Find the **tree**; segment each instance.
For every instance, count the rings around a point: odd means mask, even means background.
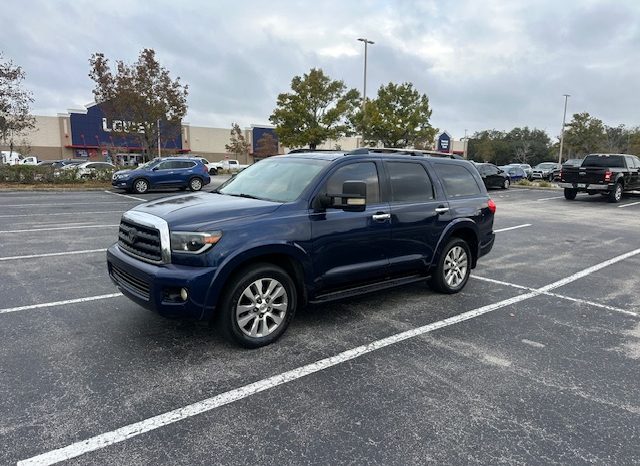
[[[0,142],[9,146],[11,152],[14,150],[14,143],[15,139],[21,137],[24,132],[35,127],[35,117],[30,114],[30,106],[34,100],[31,92],[27,91],[21,86],[25,78],[25,74],[22,68],[13,64],[12,60],[6,61],[0,53]]]
[[[256,150],[254,154],[255,157],[266,157],[278,154],[278,142],[270,132],[266,132],[256,143]]]
[[[108,59],[101,53],[94,53],[89,61],[91,67],[89,76],[95,83],[93,94],[108,118],[120,120],[124,123],[113,130],[121,135],[136,137],[146,153],[144,158],[148,159],[153,148],[158,149],[158,134],[160,122],[168,122],[162,126],[162,132],[165,138],[175,137],[181,130],[181,121],[187,110],[188,86],[181,84],[179,77],[172,81],[168,70],[160,65],[153,49],[144,49],[140,54],[138,59],[132,66],[117,60],[115,70],[111,70]]]
[[[250,147],[250,143],[246,139],[240,127],[237,123],[233,122],[230,133],[230,144],[225,144],[225,149],[230,153],[234,155],[238,158],[248,155]]]
[[[312,149],[329,139],[336,139],[351,134],[351,127],[348,121],[354,112],[359,99],[359,93],[356,89],[347,90],[346,86],[343,81],[333,80],[320,69],[312,68],[309,73],[302,76],[295,76],[291,83],[291,93],[282,93],[278,95],[276,108],[270,117],[270,121],[276,126],[276,132],[281,143],[289,147],[301,147],[307,145]]]
[[[588,112],[574,114],[571,122],[567,124],[567,128],[564,135],[564,143],[567,148],[568,158],[579,157],[599,151],[603,146],[606,137],[603,122],[595,117],[591,117]]]
[[[379,141],[386,147],[399,147],[403,148],[409,146],[425,147],[430,146],[438,130],[432,127],[429,122],[432,112],[429,105],[429,100],[426,94],[420,94],[411,83],[395,84],[390,82],[388,85],[379,87],[376,99],[366,103],[364,116],[361,110],[352,120],[353,124],[363,135],[367,144],[376,145]]]

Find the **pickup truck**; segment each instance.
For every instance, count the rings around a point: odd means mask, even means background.
[[[192,193],[143,203],[124,213],[120,222],[118,241],[107,250],[108,275],[123,294],[141,306],[165,316],[214,321],[224,335],[240,345],[253,348],[269,344],[282,335],[296,311],[307,303],[321,303],[429,279],[434,290],[451,295],[463,289],[479,258],[491,251],[494,241],[493,223],[496,206],[489,196],[476,168],[467,161],[358,149],[352,152],[326,153],[312,152],[266,158],[248,167],[213,192]]]
[[[620,154],[591,154],[585,157],[580,167],[564,165],[561,173],[559,186],[564,188],[564,195],[566,199],[571,200],[575,199],[578,192],[584,192],[591,195],[599,193],[607,197],[609,201],[616,203],[621,200],[623,193],[635,190],[640,190],[640,159],[634,155]]]
[[[210,174],[217,175],[218,171],[227,170],[233,172],[239,172],[249,166],[247,165],[240,164],[238,160],[233,159],[221,160],[223,161],[214,162],[208,165],[210,169]]]

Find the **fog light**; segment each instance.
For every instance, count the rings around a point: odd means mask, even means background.
[[[182,288],[180,291],[180,296],[183,301],[186,301],[188,297],[188,292],[186,288]]]

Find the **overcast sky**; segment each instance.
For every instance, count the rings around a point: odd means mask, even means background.
[[[88,59],[93,52],[103,52],[112,62],[118,59],[134,62],[142,48],[154,48],[160,63],[189,85],[189,109],[186,121],[197,126],[229,127],[233,120],[242,125],[267,124],[278,93],[288,91],[292,77],[319,66],[330,76],[362,91],[363,45],[355,39],[365,36],[376,43],[369,48],[368,95],[372,95],[382,83],[409,81],[429,96],[433,111],[432,124],[458,138],[469,132],[487,129],[507,130],[522,125],[546,129],[552,138],[560,133],[564,93],[570,93],[568,115],[585,111],[611,125],[640,126],[640,1],[537,0],[433,1],[162,1],[110,0],[106,1],[2,0],[0,4],[1,31],[0,50],[27,71],[27,86],[35,95],[34,114],[53,115],[91,102],[93,84],[88,77]]]

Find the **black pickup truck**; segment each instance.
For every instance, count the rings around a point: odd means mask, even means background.
[[[585,192],[591,195],[599,193],[607,197],[610,202],[620,202],[623,193],[635,190],[640,190],[640,160],[636,155],[618,154],[591,154],[586,157],[580,166],[563,166],[560,178],[559,186],[564,188],[564,195],[567,200],[574,200],[578,192]]]

